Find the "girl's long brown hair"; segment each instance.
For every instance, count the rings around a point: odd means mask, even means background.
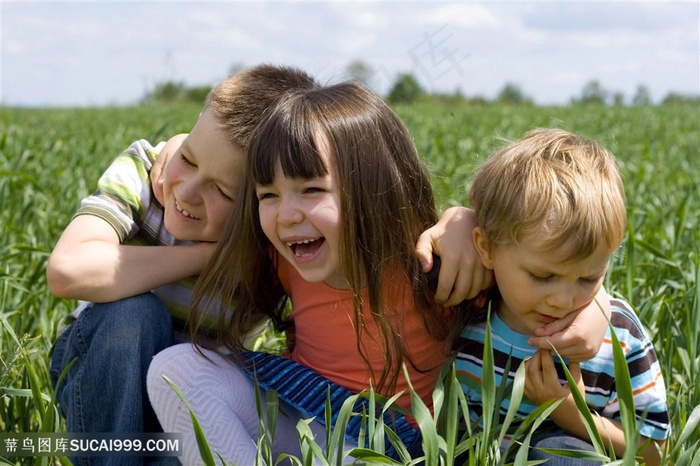
[[[280,163],[286,177],[314,178],[335,169],[339,185],[342,221],[340,260],[354,301],[354,315],[358,349],[367,362],[361,341],[366,319],[375,319],[387,357],[376,388],[393,388],[400,373],[402,362],[408,360],[407,343],[401,337],[401,317],[407,310],[397,309],[393,298],[401,294],[402,287],[387,286],[388,281],[411,287],[415,303],[429,332],[437,339],[449,337],[456,324],[449,318],[451,314],[437,310],[414,252],[418,236],[436,221],[434,198],[427,170],[418,157],[413,141],[402,122],[378,95],[356,83],[349,82],[327,87],[293,91],[282,100],[256,130],[249,154],[249,167],[233,213],[227,224],[211,264],[199,278],[193,308],[193,329],[196,333],[200,312],[218,312],[218,343],[240,352],[245,336],[266,318],[271,318],[278,327],[284,328],[283,312],[287,297],[278,278],[270,244],[260,226],[255,184],[267,185],[273,182],[276,163]],[[325,166],[316,144],[320,134],[325,138],[331,151],[332,167]],[[363,302],[363,291],[366,287],[369,302]],[[227,311],[230,302],[235,302],[234,311]]]

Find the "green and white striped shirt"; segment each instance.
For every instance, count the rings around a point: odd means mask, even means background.
[[[191,243],[176,240],[164,227],[164,210],[153,194],[151,187],[150,172],[152,165],[165,143],[161,142],[154,147],[147,140],[140,140],[133,143],[113,161],[98,181],[98,187],[95,192],[81,201],[81,206],[74,216],[85,215],[92,215],[102,218],[114,228],[122,244],[150,246],[175,245]],[[188,316],[192,293],[197,276],[162,286],[152,290],[161,300],[173,316],[175,329],[184,329]],[[70,315],[75,319],[86,305],[82,304]]]

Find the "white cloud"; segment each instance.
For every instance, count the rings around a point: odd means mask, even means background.
[[[251,65],[265,61],[298,66],[326,80],[341,78],[346,65],[359,58],[374,67],[377,89],[385,92],[398,72],[412,72],[431,90],[451,92],[459,86],[465,93],[492,96],[507,82],[515,82],[540,102],[566,102],[588,79],[599,77],[603,85],[631,93],[638,84],[648,82],[657,97],[673,90],[699,93],[700,9],[696,4],[663,3],[509,2],[492,3],[420,2],[153,2],[3,3],[1,97],[4,104],[59,105],[136,101],[148,86],[163,79],[173,79],[195,85],[211,84],[224,77],[233,64]]]
[[[426,22],[439,25],[449,24],[458,27],[466,27],[472,29],[500,29],[502,25],[502,21],[486,4],[472,3],[449,3],[447,4],[430,4],[433,9],[425,15]]]
[[[18,54],[24,52],[25,48],[22,42],[8,38],[3,38],[3,44],[2,46],[3,54],[6,52],[12,54]]]
[[[615,31],[611,32],[599,32],[593,33],[575,32],[568,34],[564,34],[564,38],[582,47],[587,47],[599,49],[619,48],[640,47],[645,47],[654,43],[654,37],[638,31],[633,32],[621,31]]]
[[[672,64],[685,65],[690,66],[697,65],[698,61],[697,55],[693,56],[693,52],[681,50],[667,46],[657,46],[652,49],[653,53],[653,56],[661,62],[666,62]]]

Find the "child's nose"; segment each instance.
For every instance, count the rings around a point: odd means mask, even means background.
[[[201,197],[201,192],[203,188],[199,182],[195,179],[190,179],[182,183],[178,193],[181,201],[192,204],[196,203]]]
[[[278,223],[285,225],[290,225],[302,222],[304,216],[296,201],[293,199],[285,198],[283,197],[281,202],[279,206],[278,215]]]
[[[575,286],[567,285],[562,286],[553,293],[548,296],[546,300],[546,304],[553,309],[567,312],[575,309],[575,306],[577,298],[577,293]]]

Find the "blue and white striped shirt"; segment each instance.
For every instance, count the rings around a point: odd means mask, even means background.
[[[662,440],[668,437],[670,429],[665,386],[660,367],[651,341],[638,318],[627,302],[617,299],[611,299],[611,324],[624,352],[630,374],[634,403],[640,435],[657,440]],[[615,380],[612,341],[609,328],[597,356],[581,364],[582,377],[585,387],[585,398],[589,407],[602,416],[620,421],[620,410]],[[483,356],[486,322],[466,327],[461,336],[464,344],[457,356],[456,363],[457,374],[470,406],[473,420],[478,420],[481,415]],[[496,387],[500,386],[510,356],[510,369],[507,375],[509,382],[513,381],[517,369],[524,360],[534,354],[539,349],[526,344],[529,336],[514,331],[494,313],[491,317],[491,339],[493,349]],[[537,407],[528,400],[524,398],[518,410],[518,416],[525,417]],[[501,414],[506,415],[510,399],[504,399],[500,407]],[[561,384],[567,383],[563,372],[559,369]]]

